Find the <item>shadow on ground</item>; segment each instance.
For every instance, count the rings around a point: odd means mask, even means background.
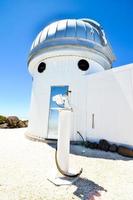
[[[85,200],[95,200],[95,197],[100,197],[101,195],[102,190],[103,192],[107,192],[107,190],[92,181],[89,180],[85,178],[78,178],[76,182],[74,184],[77,188],[75,192],[73,194],[79,197],[80,199]]]
[[[87,148],[83,147],[85,146],[75,145],[71,145],[71,153],[73,154],[87,157],[94,158],[114,160],[119,160],[128,161],[133,160],[133,158],[126,157],[122,156],[117,153],[107,152],[100,150],[93,149]]]
[[[93,158],[104,159],[115,160],[119,160],[128,161],[133,160],[133,158],[126,157],[122,156],[117,153],[106,152],[101,150],[92,149],[84,147],[85,146],[77,145],[70,145],[70,150],[71,154],[82,156]],[[51,147],[56,148],[56,144],[49,144]]]

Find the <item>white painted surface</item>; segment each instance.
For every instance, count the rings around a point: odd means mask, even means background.
[[[48,58],[43,60],[46,64],[46,70],[42,73],[38,73],[37,69],[38,67],[38,62],[35,67],[31,67],[33,76],[33,82],[32,95],[30,113],[29,125],[28,132],[29,134],[44,138],[47,138],[48,129],[49,111],[49,106],[51,86],[61,86],[68,85],[70,90],[72,91],[71,96],[71,103],[74,109],[74,123],[73,133],[74,133],[71,137],[72,140],[79,139],[81,138],[76,134],[77,129],[85,134],[86,132],[86,113],[86,98],[86,83],[87,77],[91,70],[95,73],[100,70],[103,71],[103,67],[98,63],[93,60],[78,56],[70,56],[60,56]],[[87,59],[90,65],[89,71],[84,72],[79,69],[77,64],[80,59]],[[82,117],[82,124],[80,122]]]
[[[133,64],[114,69],[95,75],[90,76],[88,79],[87,90],[88,90],[87,109],[87,121],[88,119],[87,128],[88,132],[87,134],[87,138],[96,140],[99,139],[104,138],[112,142],[125,144],[129,145],[133,145],[133,88]],[[95,127],[94,129],[91,127],[92,123],[92,112],[95,116],[94,124],[95,122]]]

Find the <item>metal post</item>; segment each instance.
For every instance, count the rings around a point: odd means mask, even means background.
[[[70,137],[72,129],[71,125],[72,123],[72,114],[73,114],[72,110],[65,109],[61,109],[60,111],[59,109],[59,116],[58,133],[58,140],[57,155],[58,161],[61,168],[64,172],[68,173],[69,171],[69,160],[70,144]]]

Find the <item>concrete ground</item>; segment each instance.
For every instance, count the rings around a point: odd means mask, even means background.
[[[77,172],[82,166],[83,172],[79,179],[70,186],[56,186],[47,180],[51,174],[56,168],[54,158],[55,148],[44,143],[31,141],[24,137],[24,132],[26,132],[26,128],[22,129],[0,129],[0,200],[80,200],[78,199],[87,200],[133,200],[133,160],[113,153],[87,149],[81,146],[71,146],[70,165]]]

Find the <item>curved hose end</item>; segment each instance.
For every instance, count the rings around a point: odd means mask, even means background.
[[[83,168],[81,168],[79,173],[79,177],[82,173],[83,171]]]
[[[59,165],[57,157],[57,150],[56,148],[55,155],[55,160],[56,166],[59,172],[64,176],[71,178],[75,178],[79,176],[80,176],[83,171],[82,167],[79,172],[76,174],[70,174],[63,171]]]

